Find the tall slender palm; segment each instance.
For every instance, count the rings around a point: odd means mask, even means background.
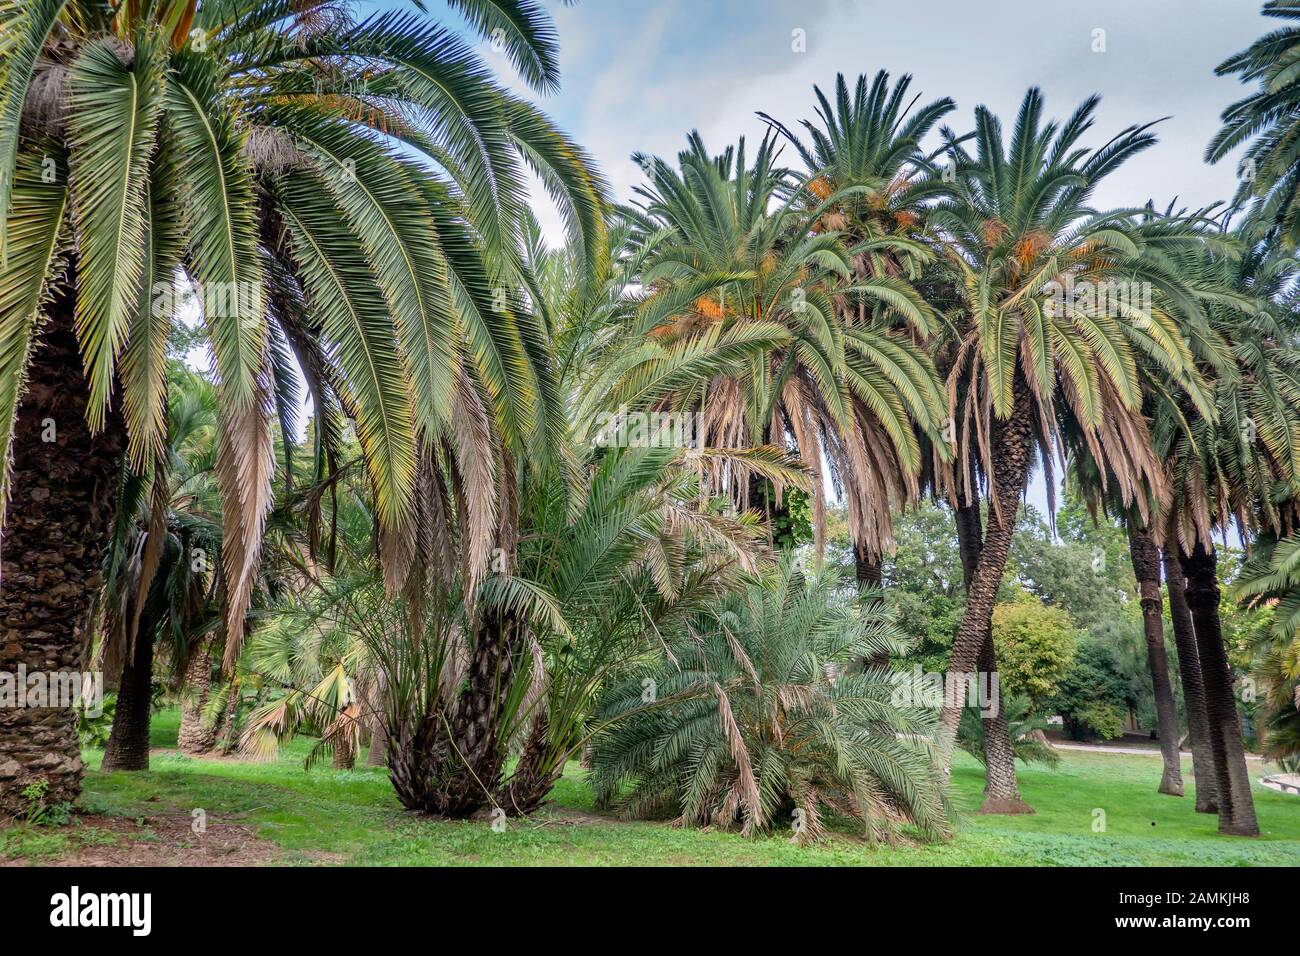
[[[924,201],[938,192],[920,142],[955,105],[946,97],[913,110],[917,98],[907,99],[912,77],[904,75],[891,87],[889,74],[882,70],[869,83],[865,74],[858,77],[851,94],[844,75],[837,75],[833,102],[817,87],[817,123],[802,121],[810,146],[765,114],[794,144],[806,167],[813,203],[821,214],[813,230],[838,233],[850,253],[854,285],[874,281],[911,300],[918,294],[911,283],[933,255],[924,243]],[[828,461],[834,481],[845,490],[858,581],[879,586],[881,559],[892,538],[892,513],[917,497],[920,456],[896,453],[893,444],[883,438],[881,421],[867,404],[854,402],[855,428],[868,438],[867,446],[875,453],[867,469],[839,443],[830,443]],[[884,299],[875,302],[839,296],[835,314],[848,334],[874,323],[923,347],[934,331],[925,310],[896,311]]]
[[[1155,431],[1157,452],[1170,464],[1171,496],[1166,562],[1172,605],[1176,590],[1182,590],[1196,646],[1215,781],[1215,799],[1221,832],[1245,835],[1258,834],[1233,681],[1219,615],[1220,596],[1214,535],[1235,526],[1242,535],[1286,536],[1297,527],[1296,501],[1300,501],[1300,364],[1297,360],[1294,279],[1300,264],[1280,252],[1279,236],[1249,245],[1260,231],[1248,220],[1239,231],[1245,250],[1238,256],[1206,255],[1185,265],[1185,271],[1204,282],[1214,282],[1253,304],[1246,312],[1227,300],[1210,311],[1215,324],[1231,345],[1231,364],[1216,374],[1213,416],[1191,416],[1176,397]]]
[[[144,475],[162,447],[164,412],[163,344],[176,316],[167,287],[179,271],[201,289],[203,328],[214,359],[220,415],[216,475],[225,500],[223,560],[227,666],[239,653],[274,471],[268,415],[271,339],[280,334],[295,353],[319,409],[342,408],[355,424],[374,494],[389,585],[401,583],[416,558],[417,484],[443,472],[463,499],[471,530],[470,567],[481,571],[497,533],[496,485],[511,478],[526,446],[544,454],[545,418],[555,407],[536,318],[521,306],[519,242],[524,205],[523,164],[534,166],[560,199],[583,249],[600,249],[602,191],[581,153],[528,104],[502,90],[459,35],[419,14],[383,13],[354,24],[349,4],[327,0],[197,1],[7,0],[0,5],[0,207],[5,253],[0,272],[0,448],[9,463],[0,498],[11,498],[0,609],[7,620],[22,622],[0,665],[80,669],[82,629],[100,582],[97,569],[112,512],[120,459]],[[0,805],[13,810],[21,784],[40,770],[56,800],[75,795],[81,771],[70,709],[0,714]],[[546,17],[531,2],[457,2],[473,28],[500,39],[526,81],[543,89],[556,84],[556,40]]]
[[[1206,160],[1215,164],[1244,143],[1251,142],[1238,165],[1240,184],[1236,198],[1237,206],[1253,205],[1257,225],[1275,233],[1293,250],[1300,239],[1300,80],[1295,65],[1300,52],[1300,27],[1288,25],[1265,34],[1252,45],[1222,62],[1216,69],[1218,76],[1237,74],[1243,83],[1258,83],[1257,91],[1226,108],[1222,115],[1223,126],[1206,149]],[[1270,0],[1263,5],[1263,15],[1287,21],[1300,20],[1300,0]]]
[[[1093,506],[1120,517],[1125,527],[1141,607],[1163,764],[1158,793],[1183,796],[1177,715],[1164,640],[1161,542],[1165,528],[1160,513],[1169,511],[1169,481],[1165,472],[1112,466],[1086,439],[1086,434],[1064,409],[1062,431],[1069,450],[1069,467],[1076,486]],[[1159,216],[1150,202],[1137,225],[1145,257],[1170,272],[1183,276],[1189,292],[1211,311],[1240,297],[1237,289],[1216,282],[1196,266],[1206,258],[1231,257],[1240,251],[1232,238],[1223,236],[1213,208],[1175,214],[1172,206]],[[1206,785],[1210,759],[1204,726],[1203,699],[1198,691],[1198,656],[1176,624],[1176,637],[1180,642],[1180,659],[1186,661],[1184,685],[1195,747],[1201,759],[1196,767],[1199,802]],[[1136,364],[1143,396],[1142,411],[1144,423],[1161,414],[1172,396],[1181,393],[1183,377],[1145,356],[1138,356]],[[1181,327],[1181,333],[1212,372],[1221,369],[1228,358],[1227,343],[1201,314],[1193,314],[1193,324]],[[1157,299],[1151,305],[1179,319],[1177,303]],[[1126,444],[1152,443],[1146,430],[1127,439]],[[1209,393],[1196,381],[1201,390],[1197,400],[1203,405]],[[1249,301],[1235,301],[1235,308],[1250,308]]]
[[[99,652],[110,674],[120,673],[117,707],[102,766],[106,770],[148,770],[152,680],[157,658],[169,659],[175,670],[184,670],[197,646],[209,639],[217,621],[215,594],[221,578],[215,571],[221,555],[220,499],[212,479],[217,424],[214,388],[199,377],[179,369],[171,369],[166,454],[155,462],[155,474],[146,478],[129,474],[124,483],[105,564],[106,592],[104,623]],[[161,547],[149,542],[150,536],[162,537]]]
[[[1195,375],[1192,356],[1171,313],[1125,299],[1115,304],[1074,293],[1083,284],[1151,282],[1189,320],[1201,308],[1175,275],[1142,255],[1143,239],[1130,211],[1097,212],[1089,204],[1096,185],[1126,160],[1155,142],[1147,127],[1129,127],[1097,151],[1078,146],[1080,138],[1091,128],[1098,98],[1087,99],[1063,124],[1044,120],[1042,95],[1034,88],[1025,96],[1009,144],[997,118],[986,106],[976,109],[974,154],[949,135],[954,166],[947,198],[930,212],[930,221],[948,241],[946,260],[963,312],[954,341],[948,388],[956,422],[959,466],[976,456],[989,485],[989,514],[962,621],[949,662],[954,677],[973,673],[990,628],[992,611],[1008,555],[1018,507],[1037,450],[1058,447],[1057,407],[1067,407],[1099,454],[1131,475],[1159,470],[1149,450],[1125,447],[1124,435],[1145,434],[1136,357],[1144,354],[1187,381]],[[941,755],[949,761],[961,708],[948,705],[943,713]],[[961,466],[954,481],[973,498],[975,475]]]

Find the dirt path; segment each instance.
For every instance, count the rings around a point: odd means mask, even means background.
[[[205,821],[201,832],[196,832],[194,819],[182,811],[164,810],[137,818],[78,813],[71,825],[76,828],[71,840],[82,845],[72,852],[53,859],[39,861],[41,865],[102,867],[117,866],[216,867],[270,865],[281,861],[284,854],[275,844],[255,836],[252,828],[236,822]],[[0,866],[22,866],[31,861],[21,859],[0,859]]]
[[[1130,755],[1160,756],[1160,750],[1156,747],[1132,747],[1086,744],[1082,743],[1068,743],[1052,739],[1051,745],[1054,749],[1080,751],[1098,753],[1110,753]],[[1267,762],[1263,757],[1253,754],[1246,754],[1248,760],[1259,762]],[[1193,754],[1189,751],[1182,751],[1180,756],[1191,759]]]

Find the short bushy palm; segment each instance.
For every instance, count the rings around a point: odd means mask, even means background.
[[[872,838],[889,838],[909,823],[928,835],[945,833],[948,826],[940,787],[923,736],[934,728],[930,714],[894,706],[895,683],[885,669],[856,670],[854,661],[899,649],[898,633],[878,602],[842,598],[845,589],[831,573],[808,580],[788,556],[782,565],[710,611],[695,616],[669,636],[664,650],[628,672],[626,680],[608,692],[598,716],[610,726],[593,744],[591,778],[599,800],[629,815],[668,814],[690,825],[714,825],[753,833],[783,828],[792,820],[799,840],[818,838],[830,813],[855,818]]]

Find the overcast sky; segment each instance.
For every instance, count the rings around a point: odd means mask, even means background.
[[[508,60],[483,42],[479,52],[507,85],[538,104],[593,156],[620,201],[628,200],[642,173],[629,157],[639,151],[673,159],[695,128],[715,154],[741,136],[760,138],[766,127],[754,114],[764,110],[791,128],[814,115],[813,86],[832,91],[836,75],[910,74],[923,102],[950,96],[958,106],[944,121],[960,133],[970,130],[975,106],[989,105],[1010,129],[1026,89],[1036,84],[1044,91],[1048,114],[1062,119],[1094,91],[1103,97],[1088,145],[1098,146],[1129,125],[1167,118],[1155,129],[1160,142],[1112,175],[1094,196],[1099,207],[1178,203],[1195,209],[1229,197],[1235,189],[1233,164],[1206,165],[1202,158],[1224,107],[1246,93],[1236,79],[1215,77],[1215,66],[1278,24],[1261,16],[1262,0],[987,0],[580,0],[572,6],[543,0],[552,13],[560,38],[562,89],[542,98],[517,81]],[[535,208],[549,239],[563,241],[560,217],[535,181]],[[410,0],[362,0],[357,10],[363,17],[383,8],[410,9]],[[1027,499],[1045,513],[1047,492],[1041,471],[1033,477]],[[448,11],[435,5],[430,12],[442,20]]]
[[[990,105],[1010,128],[1027,87],[1041,86],[1050,116],[1063,117],[1094,91],[1103,97],[1090,145],[1100,145],[1126,125],[1170,117],[1157,127],[1159,142],[1108,179],[1095,198],[1101,207],[1178,202],[1193,208],[1229,197],[1235,188],[1232,164],[1207,165],[1202,157],[1224,107],[1244,94],[1237,79],[1215,77],[1214,66],[1271,28],[1258,0],[1091,0],[1086,4],[1056,0],[732,0],[582,0],[572,8],[550,2],[561,42],[562,90],[539,101],[543,108],[593,155],[621,201],[627,199],[641,172],[629,157],[638,150],[673,158],[691,129],[699,129],[715,153],[741,135],[759,137],[765,128],[755,112],[766,111],[790,127],[814,114],[813,85],[831,90],[837,74],[911,73],[924,102],[947,95],[958,103],[945,122],[963,133],[971,127],[975,105]],[[538,206],[549,236],[560,237],[558,216],[544,202]],[[1040,473],[1032,483],[1028,500],[1045,511],[1046,490]],[[509,64],[486,48],[484,54],[505,76]]]
[[[640,176],[630,154],[641,149],[671,158],[682,147],[687,130],[698,128],[715,151],[742,134],[760,136],[764,127],[754,114],[762,109],[791,126],[813,114],[813,84],[829,90],[837,74],[909,73],[926,100],[950,95],[958,105],[947,121],[962,132],[970,127],[974,106],[987,103],[1010,125],[1027,87],[1042,87],[1050,114],[1063,117],[1093,91],[1103,96],[1095,138],[1102,141],[1127,124],[1172,117],[1158,127],[1159,145],[1124,167],[1097,196],[1102,205],[1128,205],[1154,198],[1160,205],[1176,197],[1195,206],[1228,196],[1232,189],[1232,169],[1207,166],[1201,158],[1224,106],[1242,94],[1237,79],[1214,77],[1213,67],[1269,29],[1258,0],[1091,0],[1086,4],[1053,0],[927,0],[911,3],[871,0],[582,0],[571,8],[550,2],[561,40],[562,90],[540,101],[545,110],[593,154],[621,199]],[[488,48],[484,53],[505,73],[509,67]],[[803,31],[805,52],[796,52],[796,31]]]

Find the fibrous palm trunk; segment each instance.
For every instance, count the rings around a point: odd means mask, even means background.
[[[435,810],[434,792],[436,761],[435,751],[442,720],[442,714],[434,708],[418,718],[404,719],[389,727],[387,761],[390,782],[400,803],[408,810],[427,813]]]
[[[1214,814],[1218,813],[1218,789],[1210,740],[1204,688],[1194,626],[1185,591],[1185,574],[1175,545],[1165,547],[1163,557],[1171,617],[1179,660],[1179,669],[1193,758],[1193,775],[1195,787],[1195,812]]]
[[[195,756],[207,754],[214,748],[219,730],[215,724],[208,726],[203,715],[210,697],[212,664],[209,647],[206,643],[194,650],[186,669],[184,679],[186,698],[182,705],[182,715],[178,737],[178,748],[184,754]]]
[[[145,771],[149,769],[149,742],[152,696],[153,643],[146,635],[136,634],[132,656],[125,662],[120,678],[113,723],[101,767],[102,771]]]
[[[553,761],[548,730],[549,722],[544,710],[535,719],[529,736],[514,772],[497,794],[497,802],[508,815],[526,815],[537,809],[549,793],[563,771],[563,762],[548,767]]]
[[[882,559],[872,555],[862,545],[854,545],[855,579],[860,588],[868,588],[876,591],[881,587],[883,579]],[[864,666],[874,668],[888,668],[890,664],[890,656],[888,652],[881,652],[862,659]]]
[[[991,640],[991,623],[998,590],[1008,558],[1019,506],[1030,469],[1033,439],[1028,387],[1018,375],[1012,409],[1008,419],[995,421],[990,438],[992,466],[991,493],[993,507],[989,509],[988,524],[967,592],[966,608],[950,655],[949,685],[969,679],[978,666],[985,642]],[[950,770],[955,741],[962,710],[962,701],[945,701],[941,716],[938,745],[940,765],[946,772]]]
[[[986,776],[985,801],[981,808],[981,813],[1016,814],[1034,812],[1019,794],[1014,765],[1015,758],[1008,723],[999,693],[996,714],[983,718]],[[977,568],[983,541],[982,521],[978,502],[960,496],[955,518],[965,584],[968,593]],[[991,676],[997,673],[996,651],[993,644],[991,625],[982,644],[979,659],[979,670]]]
[[[11,492],[3,538],[3,567],[0,573],[0,671],[17,676],[20,665],[29,673],[80,672],[94,608],[102,584],[101,561],[113,514],[126,433],[119,412],[111,410],[102,431],[92,436],[86,422],[87,384],[73,327],[73,297],[66,289],[53,298],[28,371],[27,386],[14,426]],[[30,782],[46,781],[46,803],[72,801],[79,794],[82,771],[75,710],[68,706],[0,707],[0,815],[22,813],[27,802],[21,793]]]
[[[1184,793],[1181,771],[1177,716],[1164,641],[1163,616],[1159,550],[1150,532],[1129,521],[1127,525],[1131,560],[1140,596],[1148,658],[1157,717],[1157,731],[1163,762],[1163,775],[1157,792],[1182,797]]]
[[[354,767],[356,755],[352,732],[345,729],[339,733],[335,742],[332,757],[332,768],[338,770],[349,770]]]
[[[388,740],[387,734],[382,721],[376,721],[372,734],[367,761],[367,765],[372,767],[385,766],[387,762]]]
[[[523,637],[523,626],[513,613],[493,610],[485,614],[478,627],[466,677],[467,686],[458,701],[450,722],[449,746],[436,797],[435,812],[452,817],[465,817],[485,807],[499,784],[506,753],[498,731],[518,653]]]
[[[1259,834],[1230,669],[1219,619],[1220,590],[1217,579],[1217,554],[1198,543],[1191,555],[1184,555],[1182,561],[1187,578],[1186,597],[1193,619],[1205,692],[1210,741],[1218,789],[1219,831],[1225,834],[1255,836]]]
[[[874,588],[880,588],[883,580],[882,562],[880,558],[870,555],[864,547],[856,545],[854,549],[855,569],[855,578],[859,586],[864,586]]]

